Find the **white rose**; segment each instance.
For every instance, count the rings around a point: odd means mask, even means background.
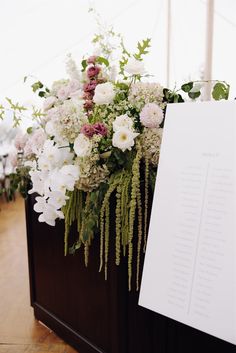
[[[121,127],[125,127],[132,131],[133,131],[133,120],[126,114],[122,115],[121,115],[117,117],[113,123],[113,130],[116,131],[120,129]]]
[[[103,104],[111,104],[115,96],[115,92],[113,86],[110,82],[105,82],[107,83],[98,84],[95,89],[95,94],[93,99],[95,103],[100,105]]]
[[[132,148],[134,145],[134,139],[140,134],[132,132],[131,130],[125,127],[122,127],[114,133],[112,141],[113,146],[118,148],[122,150],[123,152],[126,150],[131,150],[131,146]]]
[[[57,101],[56,97],[52,96],[49,96],[51,97],[47,97],[44,101],[43,106],[44,111],[46,111],[51,108],[52,108],[52,107],[55,103]]]
[[[145,72],[145,68],[143,62],[139,60],[133,58],[128,61],[129,62],[125,65],[124,69],[128,74],[133,75],[143,75]]]
[[[83,157],[87,156],[91,153],[92,145],[90,140],[83,134],[81,132],[75,140],[74,143],[74,151],[78,157]]]

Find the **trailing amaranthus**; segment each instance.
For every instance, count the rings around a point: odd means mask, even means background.
[[[128,287],[130,291],[131,289],[132,268],[133,248],[133,242],[132,244],[134,228],[135,214],[137,202],[137,196],[138,190],[140,187],[140,162],[142,154],[141,153],[141,147],[139,141],[137,140],[136,146],[137,152],[133,162],[132,171],[131,192],[131,198],[129,214],[129,229],[128,250]]]

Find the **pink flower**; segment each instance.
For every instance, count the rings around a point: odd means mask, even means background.
[[[84,92],[89,92],[94,91],[97,85],[97,81],[95,80],[94,80],[90,81],[91,82],[85,84],[84,87]]]
[[[16,135],[14,143],[16,148],[18,149],[16,150],[23,150],[27,141],[27,134],[22,134],[21,132]]]
[[[78,80],[74,79],[72,79],[69,83],[67,87],[68,87],[70,94],[72,94],[74,92],[78,91],[79,87],[80,89],[80,84]]]
[[[158,128],[161,123],[162,123],[163,119],[163,112],[162,110],[157,104],[153,103],[147,103],[142,110],[140,114],[140,120],[142,124],[142,125],[148,128]]]
[[[27,142],[24,148],[24,153],[26,157],[31,155],[32,154],[37,154],[42,148],[46,139],[46,136],[44,131],[42,130],[44,129],[37,129],[30,137]]]
[[[107,134],[107,128],[105,124],[103,123],[98,123],[100,122],[96,123],[93,126],[96,134],[101,134],[99,135],[106,136]]]
[[[57,92],[57,95],[59,99],[63,101],[67,99],[69,97],[70,91],[68,87],[69,86],[65,86],[61,87]]]
[[[24,156],[27,157],[33,154],[32,146],[31,143],[27,143],[24,149]]]
[[[98,56],[92,55],[94,56],[90,56],[87,60],[87,64],[95,64],[97,57]]]
[[[93,126],[94,125],[88,124],[84,124],[86,125],[83,125],[80,131],[83,134],[87,137],[90,138],[95,134],[95,130]]]
[[[9,155],[9,161],[12,167],[14,168],[16,167],[18,163],[17,152],[11,152]]]
[[[89,67],[87,71],[87,75],[89,79],[96,77],[99,73],[101,69],[100,68],[99,66],[93,66]]]
[[[94,92],[85,92],[83,95],[83,99],[86,100],[92,100],[94,94],[92,93]]]

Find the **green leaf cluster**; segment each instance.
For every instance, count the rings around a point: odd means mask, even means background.
[[[49,93],[49,89],[45,86],[44,85],[41,81],[37,81],[31,85],[32,89],[34,93],[38,92],[38,94],[40,97],[44,97]]]
[[[227,100],[229,96],[229,91],[230,87],[226,82],[222,81],[216,81],[216,82],[213,86],[211,94],[213,99],[216,100],[220,100],[224,99]],[[198,83],[200,82],[205,83],[209,83],[212,81],[191,81],[187,83],[186,83],[181,86],[181,90],[186,93],[188,94],[189,98],[194,99],[195,99],[201,96],[201,92],[200,89],[194,89],[197,86],[193,84]],[[215,82],[214,80],[211,82]]]
[[[164,98],[164,102],[169,103],[179,103],[184,102],[184,100],[181,95],[174,91],[169,90],[171,89],[165,88],[163,90]]]
[[[229,92],[230,86],[225,82],[217,82],[214,86],[212,92],[212,97],[216,100],[220,100],[224,99],[227,100],[229,96]]]
[[[146,38],[148,39],[144,39],[142,42],[138,42],[137,46],[138,52],[134,54],[134,58],[137,60],[142,60],[142,56],[148,54],[149,51],[146,49],[150,48],[151,39],[150,38]]]

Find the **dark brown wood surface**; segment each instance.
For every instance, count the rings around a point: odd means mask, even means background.
[[[114,263],[114,253],[109,260],[108,281],[104,281],[104,274],[98,272],[99,264],[99,240],[95,239],[91,248],[89,266],[85,268],[83,258],[83,252],[79,251],[74,255],[64,256],[63,251],[63,221],[58,222],[57,227],[51,227],[37,221],[37,215],[33,210],[33,198],[29,198],[26,204],[29,261],[31,289],[31,301],[37,318],[41,320],[61,337],[78,349],[80,353],[197,353],[201,352],[228,353],[236,352],[235,346],[157,314],[138,306],[138,293],[133,290],[130,294],[127,289],[127,267],[125,259],[119,268]],[[112,231],[115,219],[111,219],[111,235],[115,235]],[[77,233],[72,230],[73,234]]]

